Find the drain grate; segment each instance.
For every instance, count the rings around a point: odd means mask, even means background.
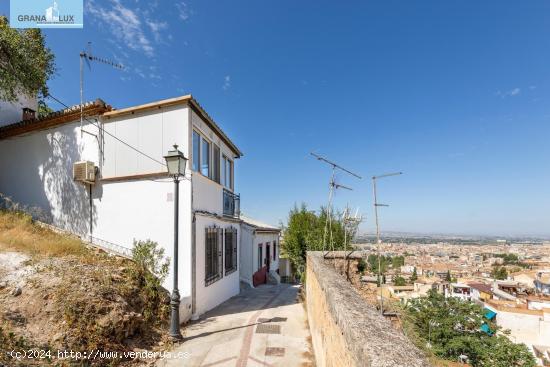
[[[285,354],[285,348],[275,347],[267,347],[265,353],[266,356],[270,356],[283,357]]]
[[[271,324],[267,324],[263,323],[265,324],[259,324],[256,329],[256,333],[271,334],[280,334],[280,325]]]
[[[258,323],[262,323],[277,322],[286,322],[287,320],[287,318],[285,317],[275,317],[271,318],[260,318],[258,319]]]

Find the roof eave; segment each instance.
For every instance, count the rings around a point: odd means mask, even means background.
[[[235,154],[235,158],[239,158],[243,156],[243,154],[240,150],[223,131],[194,98],[191,94],[162,100],[154,102],[117,110],[113,110],[109,112],[104,113],[102,117],[109,119],[121,116],[132,114],[139,112],[182,104],[183,105],[189,105],[193,110],[196,113],[221,137],[224,142]]]

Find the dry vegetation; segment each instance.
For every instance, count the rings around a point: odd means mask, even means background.
[[[82,256],[88,253],[87,248],[75,237],[61,235],[52,231],[47,228],[35,224],[30,216],[22,212],[0,211],[0,242],[4,247],[15,251],[19,251],[33,255],[54,256],[58,256],[73,255]]]
[[[33,222],[28,215],[0,210],[0,365],[29,365],[29,361],[16,362],[4,353],[9,350],[33,347],[55,351],[59,350],[88,351],[94,349],[106,351],[154,350],[169,341],[162,336],[168,319],[169,303],[168,293],[159,286],[158,282],[142,264],[103,253],[86,247],[77,238],[56,233]],[[91,364],[97,365],[112,365],[120,363],[137,363],[132,361],[95,360]],[[41,365],[74,365],[64,361],[55,360],[51,361],[41,360]]]

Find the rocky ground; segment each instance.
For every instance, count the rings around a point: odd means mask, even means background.
[[[0,242],[0,366],[55,365],[98,365],[143,364],[153,363],[155,360],[124,357],[104,358],[77,361],[73,358],[58,359],[59,351],[87,352],[98,351],[106,352],[157,351],[164,349],[170,342],[166,336],[169,297],[167,292],[161,289],[148,289],[144,277],[143,270],[132,261],[89,249],[79,252],[50,256],[27,251],[19,242],[17,246]],[[50,352],[42,358],[14,358],[7,353],[14,351],[23,352],[32,348]],[[7,229],[2,222],[0,217],[0,232]]]

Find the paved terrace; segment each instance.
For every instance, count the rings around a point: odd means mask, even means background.
[[[264,285],[254,289],[245,289],[239,295],[232,298],[206,314],[198,321],[183,328],[185,341],[172,352],[188,352],[188,359],[161,360],[157,365],[162,367],[201,366],[239,367],[272,366],[312,366],[312,359],[309,332],[304,308],[297,298],[299,287],[281,284],[276,286]]]

